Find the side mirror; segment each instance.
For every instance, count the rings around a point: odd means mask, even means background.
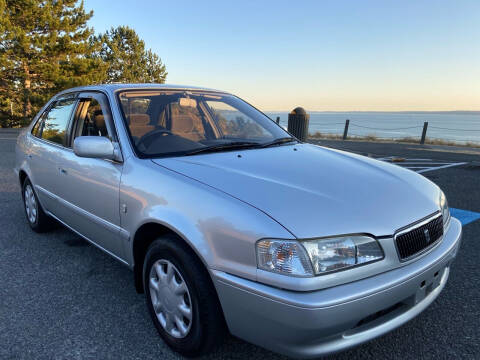
[[[81,136],[76,138],[75,137],[73,148],[75,154],[80,157],[91,158],[98,158],[105,159],[116,160],[115,149],[113,144],[108,138],[101,136]]]

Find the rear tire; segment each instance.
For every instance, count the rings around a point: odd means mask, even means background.
[[[24,182],[22,188],[22,197],[27,221],[33,231],[38,232],[38,233],[45,232],[51,229],[54,223],[54,220],[44,212],[38,200],[38,198],[34,190],[33,186],[28,178]]]
[[[143,279],[147,306],[152,319],[160,335],[170,348],[184,356],[191,357],[208,354],[212,349],[222,341],[226,332],[226,328],[221,307],[215,290],[207,270],[187,245],[181,240],[171,235],[166,235],[156,240],[150,245],[145,258],[143,270]]]

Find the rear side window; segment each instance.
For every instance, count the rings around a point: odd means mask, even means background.
[[[58,100],[44,117],[42,123],[37,131],[37,135],[43,139],[66,146],[66,137],[69,121],[76,102],[75,99],[68,99]]]

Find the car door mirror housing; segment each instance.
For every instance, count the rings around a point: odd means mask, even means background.
[[[80,157],[91,158],[97,158],[113,160],[117,159],[116,153],[114,145],[107,137],[99,136],[81,136],[76,138],[75,137],[73,148],[75,154]]]

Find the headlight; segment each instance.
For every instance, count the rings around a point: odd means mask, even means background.
[[[366,236],[345,236],[341,237],[327,238],[302,242],[311,260],[315,274],[320,274],[343,269],[380,260],[384,257],[383,252],[378,242],[373,238]]]
[[[447,227],[450,220],[450,213],[447,200],[445,195],[442,190],[440,194],[440,196],[439,203],[442,214],[443,219],[443,223],[444,229]]]
[[[303,276],[307,276],[318,275],[380,260],[384,257],[383,252],[378,242],[373,238],[366,236],[344,236],[303,241],[298,242],[290,240],[262,240],[257,243],[257,263],[259,268],[269,271],[281,273],[286,275]]]

